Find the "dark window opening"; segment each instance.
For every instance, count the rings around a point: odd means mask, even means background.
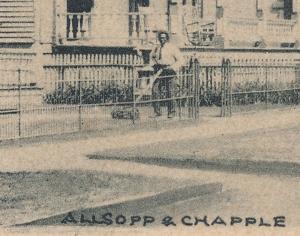
[[[150,5],[150,0],[130,0],[129,5],[129,12],[138,12],[139,7],[149,7]]]
[[[294,48],[296,44],[297,43],[281,43],[281,47],[284,48]]]
[[[138,5],[142,7],[149,7],[150,3],[150,1],[148,0],[138,0]]]
[[[70,13],[78,13],[87,12],[91,12],[91,10],[94,6],[94,0],[67,0],[67,11]]]
[[[284,3],[284,18],[287,19],[291,19],[293,14],[293,0],[285,0]]]

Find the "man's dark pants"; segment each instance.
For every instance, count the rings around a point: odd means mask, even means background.
[[[155,100],[166,99],[170,99],[165,102],[167,103],[168,115],[171,115],[175,113],[175,102],[173,98],[174,98],[175,82],[176,73],[173,69],[169,68],[164,68],[166,69],[163,69],[160,75],[156,80],[153,85],[152,92],[152,99]],[[160,116],[161,114],[161,101],[154,101],[153,104],[154,112],[156,116]],[[156,66],[155,65],[154,70],[155,68],[155,74],[162,67]],[[163,88],[165,88],[165,90],[166,94],[163,94]]]

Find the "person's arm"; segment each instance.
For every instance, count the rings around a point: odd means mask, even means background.
[[[177,47],[175,45],[172,51],[173,53],[174,63],[170,66],[176,71],[178,71],[184,64],[184,59],[181,52],[180,53],[180,49]]]
[[[155,48],[151,51],[150,56],[150,65],[152,66],[158,64],[159,64],[157,56],[157,53],[158,47],[153,47]]]

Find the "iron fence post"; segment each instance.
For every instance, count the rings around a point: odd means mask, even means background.
[[[226,59],[224,62],[225,62],[225,78],[224,76],[225,82],[225,92],[224,90],[225,94],[224,99],[225,101],[223,102],[225,102],[224,106],[225,104],[224,109],[224,117],[227,117],[228,115],[228,67]]]
[[[177,77],[179,86],[177,87],[178,91],[177,92],[175,86],[174,85],[172,89],[174,89],[175,91],[172,93],[175,97],[174,106],[178,105],[179,113],[179,118],[181,121],[182,115],[182,109],[181,105],[182,101],[181,98],[182,100],[182,86],[183,88],[182,84],[183,76],[182,70],[181,72],[179,68],[177,75],[178,77],[178,79]],[[177,101],[176,97],[180,97],[179,98]],[[180,93],[176,94],[176,91],[177,93],[179,90],[179,92]],[[175,83],[176,85],[176,82]]]
[[[294,106],[296,107],[299,103],[299,94],[298,90],[297,81],[295,77],[294,86]]]
[[[230,99],[229,104],[230,102],[229,106],[229,109],[230,117],[232,117],[232,110],[233,102],[232,87],[232,67],[231,62],[228,58],[227,62],[228,64],[228,72],[229,88],[229,94],[230,98],[228,99]]]
[[[291,68],[293,69],[295,76],[295,81],[293,81],[293,104],[295,108],[298,102],[296,86],[297,76],[297,68],[295,67]]]
[[[266,103],[265,101],[266,111],[268,108],[268,71],[269,69],[267,65],[266,64],[265,71],[265,95]]]
[[[300,67],[297,63],[295,70],[296,75],[295,78],[295,84],[296,96],[296,100],[297,98],[295,105],[298,105],[299,103],[299,93],[300,89],[299,91],[300,77],[299,78],[300,71]]]
[[[197,96],[197,85],[196,78],[196,74],[195,70],[196,72],[195,60],[193,60],[192,63],[192,80],[189,85],[189,86],[193,86],[193,98],[192,102],[191,106],[192,104],[192,108],[191,110],[192,114],[191,114],[193,119],[197,118],[196,117],[196,112]]]
[[[226,61],[226,77],[227,89],[226,94],[227,92],[226,103],[226,114],[227,112],[226,116],[230,117],[231,116],[230,111],[230,89],[231,91],[230,84],[230,63],[228,59]]]
[[[21,113],[21,69],[19,69],[17,70],[18,76],[18,135],[20,138],[22,134],[21,131],[21,124],[22,120]]]
[[[221,113],[221,117],[232,116],[232,93],[231,74],[231,63],[229,59],[225,60],[223,57],[221,68]]]
[[[195,74],[196,90],[196,101],[195,114],[195,118],[198,119],[199,119],[199,114],[200,110],[199,112],[200,102],[200,80],[199,82],[200,78],[200,65],[198,60],[196,58],[195,63]]]
[[[79,131],[83,130],[82,129],[82,98],[81,83],[81,70],[79,67],[79,78],[78,85],[79,89],[78,87],[79,91],[79,101],[78,112],[80,113],[78,113]]]
[[[197,87],[196,70],[197,70],[196,65],[196,59],[192,61],[192,63],[193,75],[192,73],[193,79],[192,86],[194,86],[194,97],[192,105],[192,115],[193,119],[196,119],[196,115],[197,99]]]
[[[221,71],[221,117],[224,117],[225,115],[225,110],[224,112],[225,107],[225,103],[224,105],[225,99],[225,74],[224,63],[224,59],[222,60]]]
[[[293,87],[292,100],[293,106],[296,107],[296,87],[294,81],[293,83]]]
[[[132,95],[133,93],[133,112],[132,121],[133,125],[135,125],[136,113],[136,98],[135,93],[137,80],[136,80],[134,76],[133,79],[132,85],[133,89],[131,90],[133,90]]]

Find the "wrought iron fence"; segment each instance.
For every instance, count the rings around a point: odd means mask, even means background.
[[[234,66],[231,68],[232,100],[232,108],[233,112],[244,112],[255,111],[263,109],[279,108],[294,107],[298,105],[300,101],[300,88],[299,69],[294,65],[256,65],[252,66]]]
[[[194,90],[194,68],[187,68],[177,73],[171,78],[176,86],[168,89],[165,82],[161,83],[160,87],[161,97],[152,98],[152,86],[147,88],[147,81],[149,77],[138,76],[124,77],[112,77],[106,78],[93,73],[99,67],[95,65],[83,65],[79,66],[67,65],[55,65],[51,68],[66,73],[72,73],[72,76],[59,76],[37,84],[27,84],[23,81],[27,72],[20,70],[15,71],[14,76],[6,83],[0,84],[0,91],[2,99],[0,114],[0,140],[32,137],[94,130],[109,131],[113,129],[124,129],[135,126],[156,125],[169,121],[168,112],[168,105],[172,101],[176,113],[172,120],[182,120],[195,118],[196,114]],[[159,103],[162,117],[154,117],[153,105]],[[157,80],[168,81],[164,76],[158,76]],[[165,92],[169,89],[172,89],[172,95]]]
[[[231,65],[230,60],[225,60],[219,65],[202,65],[195,59],[191,59],[187,65],[175,73],[168,74],[158,73],[138,66],[122,65],[113,69],[113,73],[108,73],[107,65],[103,66],[96,63],[74,65],[70,63],[64,63],[45,66],[46,80],[34,84],[31,79],[31,71],[21,70],[4,70],[0,72],[10,76],[1,80],[0,87],[0,140],[21,138],[97,130],[105,131],[118,130],[142,126],[155,126],[171,121],[194,120],[202,116],[230,116],[232,113],[263,109],[289,107],[298,105],[300,101],[300,88],[299,71],[295,65],[276,66],[264,65],[242,66]],[[161,116],[155,116],[158,110]],[[156,81],[161,81],[157,85]]]

